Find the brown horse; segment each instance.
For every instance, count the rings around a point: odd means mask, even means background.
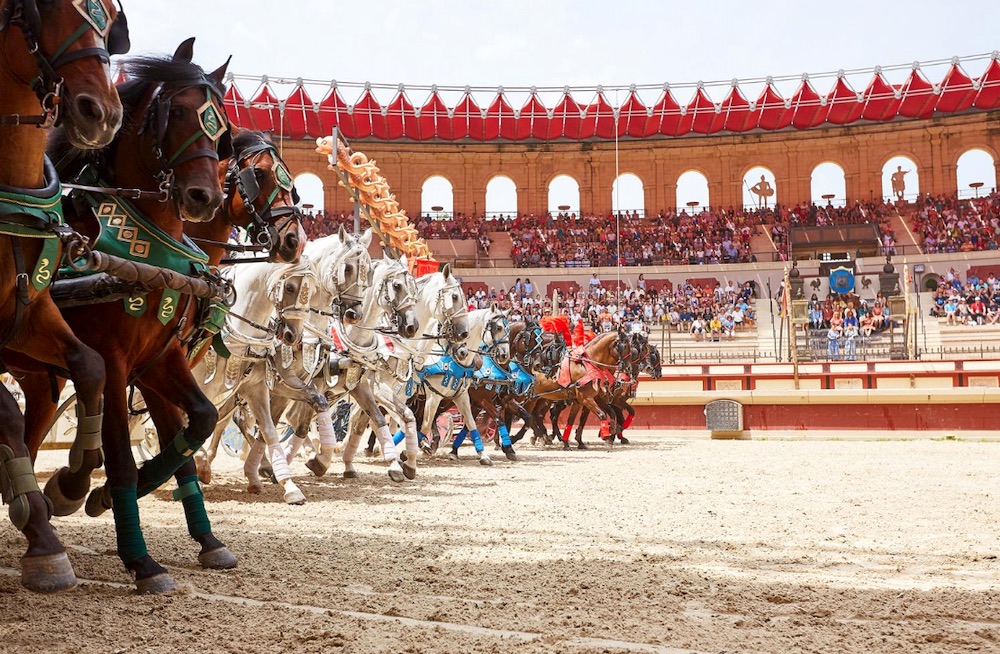
[[[569,401],[594,413],[603,421],[609,419],[601,396],[614,382],[614,373],[632,349],[627,336],[618,332],[609,332],[598,336],[580,349],[567,353],[559,372],[554,378],[536,374],[535,391],[539,401]],[[578,439],[578,449],[587,449],[582,440]]]
[[[62,124],[66,137],[82,149],[103,147],[111,141],[122,122],[122,105],[107,75],[108,51],[120,55],[128,50],[128,27],[110,3],[94,0],[82,4],[68,0],[3,0],[0,4],[0,278],[0,344],[32,357],[70,376],[79,390],[81,401],[80,435],[100,438],[99,428],[105,369],[99,356],[80,342],[69,329],[48,295],[48,284],[61,257],[61,189],[52,166],[45,160],[46,131],[36,128]],[[22,561],[22,585],[36,591],[56,591],[73,586],[77,581],[65,552],[48,523],[50,508],[39,492],[24,442],[24,423],[19,409],[5,389],[0,392],[0,487],[13,523],[27,536],[28,550]]]
[[[219,163],[220,180],[226,191],[226,199],[212,221],[199,223],[185,222],[184,233],[201,246],[209,258],[208,265],[213,268],[221,264],[228,251],[244,248],[228,244],[232,229],[245,229],[254,248],[264,249],[268,259],[285,263],[298,263],[306,240],[301,224],[301,215],[296,206],[297,195],[291,183],[292,178],[272,143],[260,132],[236,130],[233,136],[234,157]],[[175,473],[189,534],[202,547],[197,559],[204,568],[227,569],[237,566],[237,559],[213,533],[205,507],[194,461],[189,459]],[[162,448],[168,447],[171,440],[184,426],[184,412],[139,378],[136,385],[140,388]],[[208,333],[203,339],[191,339],[188,357],[192,368],[207,352],[213,334]],[[92,514],[104,508],[99,502],[90,506]]]
[[[222,106],[222,81],[227,64],[208,75],[192,62],[194,38],[182,43],[172,58],[137,58],[130,63],[131,80],[118,88],[127,116],[124,128],[108,148],[89,158],[64,140],[57,140],[52,152],[68,177],[96,186],[106,185],[145,191],[131,204],[112,193],[78,193],[69,216],[82,229],[97,217],[103,228],[95,246],[192,275],[207,268],[205,254],[183,239],[183,221],[208,222],[224,200],[218,172],[218,159],[231,156],[231,142],[226,133],[228,125]],[[197,450],[214,428],[218,413],[191,376],[184,342],[199,336],[206,307],[192,297],[155,289],[144,296],[139,291],[122,301],[95,306],[66,308],[62,313],[78,336],[103,356],[107,374],[103,436],[107,485],[92,492],[87,503],[114,509],[119,555],[141,592],[158,592],[174,587],[171,577],[148,554],[139,523],[137,499],[160,487]],[[187,424],[159,454],[137,471],[129,443],[127,388],[134,381],[186,412]],[[51,421],[55,406],[44,379],[35,374],[25,376],[29,444],[37,449]],[[75,470],[63,467],[58,474],[72,483],[50,484],[58,508],[70,510],[79,505],[79,496],[63,496],[68,487],[87,486],[92,466],[85,465]],[[178,493],[179,498],[192,491],[189,486]]]

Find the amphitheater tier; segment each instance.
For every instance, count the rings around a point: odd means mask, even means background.
[[[975,148],[989,152],[1000,172],[1000,110],[921,120],[773,132],[661,139],[624,140],[619,143],[619,173],[631,173],[642,179],[647,212],[674,208],[679,175],[693,169],[708,178],[711,206],[737,207],[743,204],[743,177],[752,168],[763,165],[774,173],[780,201],[795,202],[810,199],[811,172],[820,163],[831,162],[844,168],[847,200],[864,200],[881,197],[883,166],[890,158],[901,155],[911,158],[918,168],[922,193],[949,194],[957,193],[956,166],[961,154]],[[583,214],[603,214],[612,210],[612,186],[616,176],[614,142],[536,142],[502,143],[419,142],[356,141],[351,145],[377,161],[402,207],[412,215],[420,213],[422,185],[431,176],[444,176],[453,186],[454,212],[469,214],[485,212],[487,183],[498,174],[509,177],[517,185],[517,213],[538,215],[548,212],[548,183],[559,174],[573,176],[580,184],[580,209]],[[325,207],[328,212],[349,212],[353,209],[349,195],[337,188],[335,177],[315,153],[313,142],[285,140],[284,157],[296,174],[313,173],[324,182]]]

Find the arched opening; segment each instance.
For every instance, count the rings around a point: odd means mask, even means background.
[[[623,173],[616,178],[612,186],[612,200],[611,204],[613,212],[631,216],[636,213],[641,217],[645,215],[645,209],[644,205],[645,199],[643,181],[633,173]]]
[[[678,212],[685,211],[690,212],[710,207],[709,183],[707,177],[699,171],[689,170],[680,175],[677,180],[676,207]]]
[[[977,197],[990,194],[997,185],[995,162],[992,156],[986,151],[979,149],[970,149],[962,154],[957,161],[956,170],[958,197]]]
[[[325,208],[325,194],[324,185],[322,179],[316,175],[311,173],[302,173],[294,178],[294,185],[299,194],[301,205],[307,216],[322,213]]]
[[[433,220],[443,220],[453,217],[453,186],[450,181],[441,176],[433,176],[424,181],[421,191],[421,216]]]
[[[882,190],[883,198],[889,200],[897,200],[914,201],[919,193],[919,179],[917,167],[913,160],[905,156],[894,156],[885,163],[882,170]]]
[[[743,206],[747,209],[754,209],[773,208],[777,202],[777,191],[775,177],[772,171],[762,166],[755,166],[747,171],[743,178]]]
[[[818,206],[825,206],[842,207],[846,205],[846,183],[845,172],[841,166],[832,162],[825,162],[816,166],[811,172],[811,201]]]
[[[517,188],[515,182],[508,177],[500,175],[492,178],[488,183],[486,188],[485,213],[485,218],[489,220],[495,220],[503,218],[508,219],[517,218]]]
[[[580,194],[579,183],[573,178],[567,175],[558,175],[550,181],[548,192],[548,211],[553,215],[563,213],[580,215]]]

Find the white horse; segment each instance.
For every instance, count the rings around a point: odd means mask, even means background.
[[[436,449],[437,434],[432,431],[439,407],[443,400],[450,400],[456,405],[464,420],[482,465],[492,465],[492,461],[482,443],[468,394],[468,388],[474,374],[482,365],[481,353],[498,348],[507,349],[498,353],[503,358],[509,358],[509,346],[503,342],[503,336],[499,335],[498,326],[505,325],[505,316],[494,303],[490,308],[476,310],[469,313],[469,344],[475,344],[476,349],[468,350],[464,358],[460,352],[453,355],[432,355],[427,358],[425,365],[416,369],[416,377],[420,379],[425,398],[423,405],[422,433],[429,436],[434,433],[434,449]],[[457,458],[457,442],[452,451],[453,457]]]
[[[300,400],[308,402],[319,416],[319,431],[324,440],[335,441],[329,406],[325,397],[299,373],[294,364],[303,360],[303,348],[317,342],[316,335],[323,336],[329,333],[329,322],[335,308],[344,313],[355,311],[354,298],[359,297],[369,283],[370,259],[367,250],[371,237],[370,232],[360,238],[348,236],[342,228],[338,235],[324,238],[312,251],[321,255],[315,260],[304,255],[302,267],[295,269],[306,277],[297,292],[294,309],[282,308],[286,315],[293,309],[301,327],[294,338],[285,337],[279,345],[267,347],[268,333],[247,334],[235,327],[235,316],[243,316],[258,333],[268,310],[261,300],[260,288],[250,281],[255,269],[238,267],[232,275],[246,287],[242,291],[238,287],[238,304],[233,308],[223,340],[233,356],[221,361],[216,357],[206,358],[204,375],[206,392],[214,401],[220,413],[220,421],[204,456],[199,456],[199,474],[204,482],[210,481],[210,466],[217,452],[222,433],[241,399],[247,404],[263,438],[263,444],[256,440],[244,465],[250,493],[259,493],[262,489],[259,468],[266,444],[274,477],[283,486],[285,503],[302,504],[306,499],[292,480],[287,458],[278,434],[272,409],[272,396],[286,400]],[[270,289],[268,296],[272,301],[279,300],[293,289],[288,284],[281,288]]]
[[[458,352],[461,358],[468,354],[458,349],[469,338],[469,320],[465,297],[459,280],[451,274],[450,266],[446,264],[441,271],[418,278],[416,307],[424,335],[415,340],[397,336],[386,336],[379,345],[377,368],[369,373],[377,400],[399,429],[391,440],[379,437],[381,452],[392,451],[405,440],[405,452],[400,456],[407,479],[415,478],[419,446],[417,422],[406,401],[417,390],[413,380],[415,366],[421,368],[435,349],[439,352]],[[353,464],[362,435],[368,422],[356,406],[352,411],[348,429],[349,436],[342,455],[345,479],[358,476]]]
[[[416,286],[404,258],[374,262],[371,286],[362,300],[359,320],[348,327],[334,320],[332,335],[325,339],[325,346],[316,364],[306,365],[307,371],[314,371],[316,377],[311,381],[331,405],[349,393],[357,406],[374,425],[381,438],[391,441],[388,424],[376,401],[370,377],[378,365],[378,350],[384,333],[395,333],[405,338],[415,336],[421,322],[417,308]],[[309,410],[300,404],[289,411],[288,421],[294,428],[294,436],[288,455],[289,461],[305,441],[308,434],[311,417]],[[329,468],[336,446],[336,437],[331,433],[325,435],[321,429],[318,452],[305,463],[316,476],[322,476]],[[388,474],[393,481],[400,481],[414,474],[412,463],[397,454],[393,447],[383,449],[384,460],[389,463]],[[278,415],[286,407],[275,405],[274,415]]]

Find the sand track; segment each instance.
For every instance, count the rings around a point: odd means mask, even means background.
[[[580,452],[521,447],[524,461],[481,468],[470,454],[460,463],[422,462],[417,481],[394,485],[378,463],[362,463],[360,480],[310,479],[300,462],[292,468],[310,502],[301,507],[285,507],[275,486],[258,498],[245,495],[237,461],[220,455],[216,482],[205,488],[215,532],[242,560],[237,571],[201,571],[178,505],[163,490],[140,504],[150,552],[173,573],[183,590],[166,597],[135,597],[116,555],[111,520],[80,515],[54,520],[79,576],[91,582],[57,597],[38,596],[19,588],[16,570],[24,541],[6,521],[0,528],[0,652],[184,652],[196,647],[213,652],[722,652],[899,652],[1000,651],[1000,515],[996,444],[961,442],[728,442],[684,441],[637,432],[630,447]],[[38,469],[52,471],[66,454],[45,452]]]

